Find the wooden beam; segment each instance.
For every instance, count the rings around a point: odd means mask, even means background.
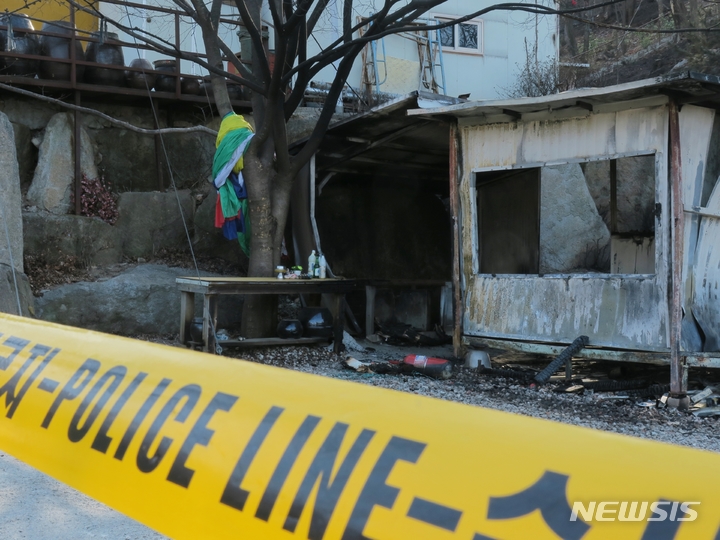
[[[354,158],[372,149],[398,138],[409,132],[419,129],[428,125],[431,121],[424,120],[399,129],[357,150],[356,150],[321,169],[318,169],[319,172],[329,169]]]

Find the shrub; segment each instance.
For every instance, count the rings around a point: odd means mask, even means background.
[[[81,215],[91,217],[98,217],[111,225],[115,223],[118,217],[117,201],[103,177],[97,178],[89,178],[83,173],[81,184]]]

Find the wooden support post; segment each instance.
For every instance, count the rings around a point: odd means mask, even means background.
[[[163,159],[162,136],[159,134],[154,134],[156,171],[158,190],[162,192],[164,191],[163,166],[164,161]],[[156,112],[155,117],[155,129],[160,129],[161,127],[159,123],[159,101],[155,100],[154,104],[154,108]]]
[[[334,354],[340,354],[342,345],[344,326],[344,294],[335,293],[333,296],[333,308],[334,324],[333,326]]]
[[[74,210],[76,215],[80,215],[82,208],[82,184],[81,155],[81,115],[80,111],[76,109],[74,113],[74,139],[73,143],[74,165],[74,187],[75,201]],[[81,98],[80,91],[76,90],[74,94],[76,107],[81,105]]]
[[[455,356],[460,356],[462,343],[463,298],[461,287],[461,258],[460,225],[459,170],[459,146],[458,141],[459,137],[457,123],[455,122],[450,126],[449,147],[449,193],[451,213],[453,242],[452,259],[452,278],[454,298],[454,312],[453,347]]]
[[[77,34],[74,30],[71,35],[70,49],[71,71],[70,82],[73,89],[77,88],[77,67],[76,48]],[[73,28],[75,28],[76,18],[75,7],[70,3],[70,22]]]
[[[180,76],[181,66],[181,61],[180,56],[175,56],[176,60],[175,99],[180,99],[181,91],[181,80]],[[178,12],[175,12],[174,22],[175,24],[175,46],[177,51],[181,50],[180,29],[180,16]]]
[[[195,294],[190,292],[181,291],[181,310],[180,308],[181,315],[179,340],[182,345],[185,345],[189,338],[187,334],[187,330],[192,322],[194,311],[194,300]]]
[[[610,162],[610,233],[614,235],[617,231],[617,160],[613,158]]]
[[[215,314],[215,309],[216,300],[214,295],[210,294],[205,294],[203,300],[203,351],[215,354],[215,327],[216,321],[212,319]]]
[[[670,225],[671,235],[671,292],[669,306],[671,373],[671,395],[680,398],[685,397],[687,390],[687,371],[686,360],[681,351],[681,341],[683,272],[684,212],[680,131],[679,126],[679,109],[676,101],[672,100],[668,104],[669,110],[670,178],[671,186],[670,192],[671,202],[671,221]]]
[[[366,303],[365,326],[365,332],[366,336],[374,334],[374,323],[375,307],[376,287],[371,285],[366,285]]]

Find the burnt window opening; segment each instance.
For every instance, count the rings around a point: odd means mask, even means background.
[[[540,169],[527,169],[476,174],[477,205],[478,213],[478,243],[480,267],[480,273],[491,274],[537,274],[539,267],[539,217]]]
[[[476,173],[477,235],[478,270],[482,274],[586,274],[592,273],[642,275],[655,274],[655,155],[643,155],[623,158],[531,168]]]

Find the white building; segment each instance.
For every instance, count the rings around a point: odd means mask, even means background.
[[[370,47],[366,55],[367,74],[363,77],[363,60],[359,57],[347,84],[360,91],[368,82],[381,92],[396,94],[404,94],[414,90],[432,91],[451,96],[469,94],[472,100],[502,97],[527,59],[526,51],[539,60],[557,60],[558,50],[557,17],[552,16],[537,16],[522,12],[494,11],[467,22],[430,33],[430,39],[441,44],[440,48],[431,46],[435,61],[427,61],[427,30],[389,36]],[[444,22],[473,13],[497,3],[491,0],[449,0],[426,15],[420,23]],[[340,5],[338,1],[327,13],[316,32],[317,42],[309,40],[309,53],[316,52],[336,39],[341,31]],[[372,0],[356,18],[367,16],[384,4],[384,0]],[[329,66],[315,78],[319,81],[331,81],[335,70]],[[426,68],[434,64],[432,76],[422,67]],[[542,0],[547,5],[554,6],[554,1]],[[433,76],[437,85],[432,87]]]
[[[470,94],[470,99],[492,99],[504,96],[528,58],[539,61],[556,60],[558,53],[557,17],[535,15],[522,12],[493,11],[473,20],[437,31],[423,30],[421,25],[447,21],[475,12],[496,3],[490,0],[448,0],[419,21],[418,31],[389,36],[367,47],[362,57],[358,58],[347,83],[352,91],[365,94],[370,91],[391,94],[403,94],[417,89],[453,96]],[[102,1],[100,10],[111,19],[160,37],[190,52],[204,52],[204,47],[200,30],[189,18],[147,9],[133,8]],[[331,2],[308,42],[308,55],[316,54],[339,37],[342,26],[342,1]],[[353,20],[357,22],[377,11],[386,0],[365,0],[356,4]],[[236,52],[241,48],[235,24],[222,23],[220,37]],[[155,52],[126,48],[126,64],[139,55],[152,61],[166,56]],[[330,65],[315,76],[315,82],[324,83],[332,81],[335,69]],[[189,61],[182,61],[180,72],[201,75],[205,70]],[[143,0],[148,6],[171,9],[176,5],[169,0]],[[230,20],[239,20],[236,7],[225,5],[222,17]],[[269,50],[275,49],[271,17],[269,11],[264,18],[269,30]],[[135,39],[120,31],[121,39],[133,43]],[[554,6],[553,0],[542,0],[538,3]]]

